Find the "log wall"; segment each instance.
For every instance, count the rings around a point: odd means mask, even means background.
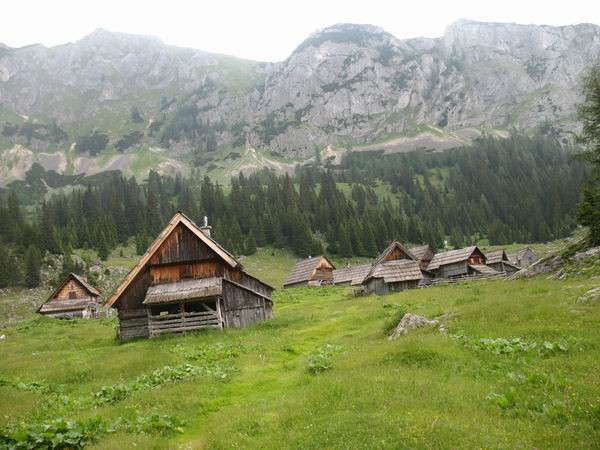
[[[272,318],[272,302],[264,298],[234,284],[224,280],[223,285],[223,313],[226,327],[238,328],[247,326],[258,321],[267,320]]]
[[[75,298],[88,298],[92,299],[90,295],[86,289],[82,287],[80,283],[73,279],[70,279],[57,293],[53,298],[53,300],[67,300],[71,298],[69,292],[75,292]]]

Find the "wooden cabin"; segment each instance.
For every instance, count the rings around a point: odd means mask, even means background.
[[[333,271],[333,284],[338,285],[360,285],[372,267],[371,262],[366,264],[351,266],[341,269],[337,269]]]
[[[312,257],[298,261],[292,269],[283,285],[284,288],[289,288],[324,285],[333,283],[333,273],[335,266],[324,256]]]
[[[533,249],[526,247],[519,250],[515,253],[508,256],[509,260],[513,265],[521,268],[530,266],[532,264],[536,261],[536,255]]]
[[[419,263],[420,268],[424,270],[426,269],[433,258],[435,254],[434,250],[428,245],[421,245],[423,246],[414,247],[410,249],[410,251]]]
[[[482,271],[490,271],[480,266],[485,266],[486,262],[486,258],[483,252],[476,246],[472,246],[466,248],[439,253],[435,255],[429,264],[427,270],[434,273],[437,278],[453,278],[471,275],[481,274]]]
[[[499,272],[511,274],[521,269],[510,262],[508,257],[504,250],[498,250],[500,251],[490,252],[486,253],[486,265],[490,267]]]
[[[123,340],[144,337],[154,337],[166,333],[183,333],[196,330],[246,326],[255,322],[272,318],[272,287],[246,273],[236,258],[210,237],[209,227],[203,227],[204,231],[182,213],[178,211],[119,286],[106,304],[118,310],[118,337]]]
[[[425,273],[420,267],[419,263],[414,255],[398,242],[394,241],[382,252],[372,265],[369,271],[361,283],[366,293],[384,294],[389,292],[418,287],[426,278],[430,278],[429,273]]]
[[[100,304],[100,292],[88,283],[86,277],[70,273],[43,304],[38,308],[37,312],[44,315],[61,318],[97,318]]]

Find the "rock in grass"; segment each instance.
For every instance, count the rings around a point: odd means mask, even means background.
[[[581,296],[577,299],[577,303],[593,303],[600,302],[600,286],[591,289],[586,292]]]
[[[439,321],[434,319],[432,320],[425,318],[425,317],[410,313],[406,313],[402,318],[399,323],[393,331],[389,337],[390,341],[404,334],[408,333],[408,331],[415,328],[419,328],[429,326],[439,326],[440,332],[445,333],[445,329],[443,325],[440,325]]]

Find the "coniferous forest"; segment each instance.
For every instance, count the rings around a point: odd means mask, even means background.
[[[65,192],[55,193],[47,199],[29,198],[10,189],[0,194],[0,286],[21,285],[38,286],[41,261],[45,252],[65,254],[65,270],[76,270],[70,253],[76,248],[94,248],[104,260],[117,245],[134,241],[138,254],[142,253],[176,211],[180,210],[199,223],[207,215],[216,240],[235,254],[253,254],[258,247],[269,245],[279,248],[288,248],[301,257],[325,252],[342,256],[375,256],[392,238],[411,243],[428,243],[438,249],[447,241],[456,248],[487,238],[491,244],[545,241],[566,236],[573,230],[581,186],[587,175],[585,167],[557,142],[547,138],[516,136],[509,139],[481,139],[470,147],[437,153],[417,152],[405,154],[349,153],[337,167],[300,166],[293,176],[264,171],[249,176],[238,175],[226,186],[217,185],[207,177],[163,177],[152,171],[144,182],[124,178],[119,172],[96,178]]]

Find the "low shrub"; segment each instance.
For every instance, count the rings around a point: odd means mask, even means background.
[[[312,375],[317,375],[329,370],[333,367],[333,363],[332,358],[334,355],[339,354],[342,350],[342,347],[330,344],[326,344],[318,349],[317,353],[312,356],[309,361],[308,368],[308,372]]]

